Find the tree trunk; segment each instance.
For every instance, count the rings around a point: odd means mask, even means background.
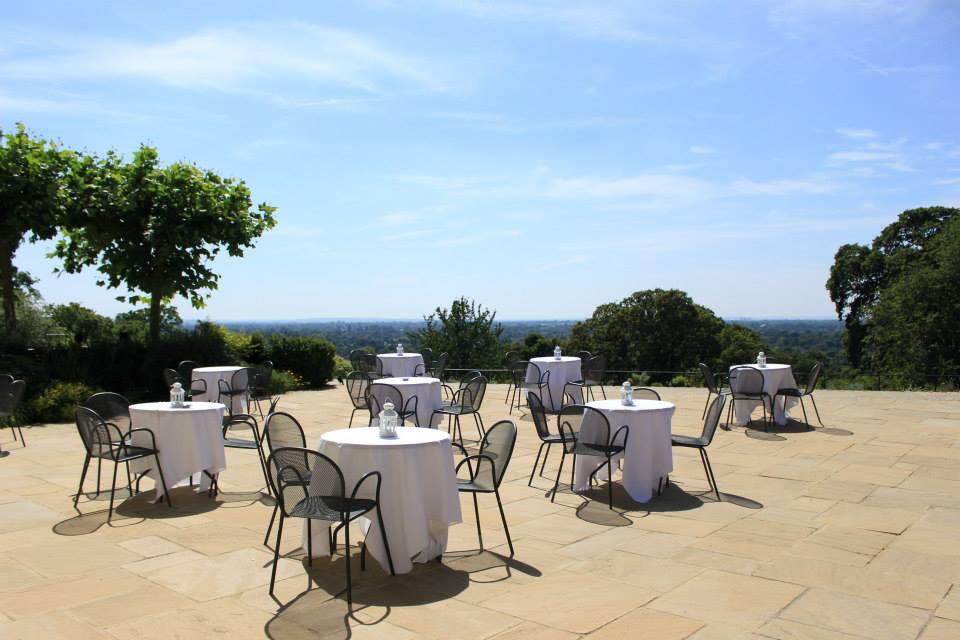
[[[151,296],[149,320],[149,341],[151,346],[155,346],[159,337],[160,321],[161,297],[154,292]]]
[[[4,328],[9,335],[16,329],[16,309],[15,282],[16,270],[13,265],[13,260],[15,248],[9,239],[0,237],[0,279],[2,283],[0,287],[0,294],[3,300]]]

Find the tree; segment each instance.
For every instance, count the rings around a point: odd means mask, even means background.
[[[754,362],[758,352],[763,351],[769,353],[769,348],[754,330],[737,324],[728,324],[720,331],[719,340],[721,350],[715,364],[714,369],[726,371],[729,366],[746,363]]]
[[[850,363],[857,368],[869,364],[890,367],[893,344],[880,350],[888,353],[882,356],[878,350],[881,340],[875,330],[889,336],[888,327],[882,325],[876,313],[881,310],[884,325],[890,323],[903,328],[901,321],[909,317],[915,318],[917,328],[926,325],[926,319],[916,316],[915,309],[927,307],[928,296],[939,295],[933,283],[939,281],[938,274],[954,240],[944,238],[944,230],[960,217],[960,208],[928,207],[903,211],[896,221],[882,230],[869,247],[857,244],[843,245],[837,252],[826,285],[840,319],[844,320],[846,329],[844,339]],[[903,352],[921,353],[927,349],[915,340],[931,339],[912,332],[901,332]],[[908,300],[920,306],[911,309]],[[953,299],[947,290],[945,301]],[[949,259],[945,268],[949,272]]]
[[[219,277],[209,264],[223,249],[231,256],[242,256],[245,248],[252,247],[256,238],[275,225],[274,208],[263,202],[253,211],[250,193],[244,182],[226,178],[183,161],[161,168],[155,148],[141,146],[128,164],[112,153],[95,163],[86,163],[80,172],[84,206],[71,211],[65,235],[57,244],[55,255],[63,259],[63,270],[72,273],[93,265],[105,278],[97,283],[114,289],[123,286],[136,293],[116,298],[133,304],[149,302],[149,341],[154,344],[160,331],[162,305],[178,295],[188,298],[195,308],[202,308],[209,294],[204,292],[217,288]]]
[[[67,200],[64,178],[70,167],[74,153],[59,148],[55,143],[30,137],[22,124],[17,124],[15,132],[4,134],[0,129],[0,294],[6,331],[11,334],[15,331],[17,322],[16,310],[17,306],[18,272],[13,262],[16,253],[25,238],[31,241],[54,238]]]
[[[435,312],[424,318],[426,325],[410,337],[420,348],[429,347],[436,356],[445,351],[449,354],[448,368],[472,369],[491,368],[498,365],[500,354],[499,340],[503,329],[499,323],[495,323],[496,312],[485,309],[474,301],[462,297],[453,301],[449,310],[438,307]]]
[[[619,302],[600,305],[590,318],[576,324],[571,331],[568,348],[572,350],[583,349],[606,355],[608,368],[614,370],[687,371],[699,363],[713,361],[720,352],[719,335],[725,323],[709,309],[697,304],[683,291],[656,289],[636,292]]]
[[[82,306],[77,303],[53,305],[47,306],[47,312],[53,322],[65,331],[70,339],[80,343],[86,343],[93,344],[112,340],[114,324],[111,318],[99,315],[91,309]]]
[[[145,343],[149,340],[150,309],[143,308],[117,314],[114,320],[114,328],[117,334],[124,333],[134,341]],[[167,335],[182,328],[182,320],[175,306],[163,304],[160,311],[159,335]]]

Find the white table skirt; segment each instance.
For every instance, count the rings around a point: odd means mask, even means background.
[[[202,379],[206,383],[207,393],[193,396],[193,400],[200,402],[217,402],[219,397],[219,381],[224,380],[231,385],[233,373],[244,368],[237,366],[212,366],[210,367],[201,367],[193,369],[192,375],[193,379]],[[232,397],[232,413],[246,413],[246,394]]]
[[[541,394],[541,401],[548,410],[558,411],[563,405],[564,386],[569,382],[579,381],[581,377],[581,361],[579,357],[563,356],[560,361],[552,357],[531,358],[530,362],[536,364],[542,373],[546,371],[550,371],[549,384],[549,395]],[[526,382],[536,382],[536,370],[532,367],[528,367]],[[577,402],[582,401],[579,389],[570,388],[571,394]]]
[[[635,400],[633,406],[623,406],[620,400],[600,400],[586,404],[605,414],[610,424],[610,437],[625,423],[630,429],[623,461],[623,487],[635,501],[643,503],[652,498],[661,478],[668,476],[673,469],[671,434],[671,422],[675,407],[672,403],[653,400]],[[605,458],[592,456],[578,456],[574,490],[581,491],[588,489],[589,475],[601,463],[605,464]],[[586,442],[599,440],[598,431],[602,431],[597,417],[592,418],[588,411],[581,426],[581,439]],[[597,473],[596,477],[602,481],[608,478],[606,470]],[[614,470],[617,463],[614,459]]]
[[[411,397],[417,396],[417,418],[421,427],[436,427],[443,420],[441,415],[433,415],[434,410],[442,407],[442,388],[440,380],[436,378],[419,376],[421,377],[395,378],[384,378],[374,381],[370,388],[370,393],[375,396],[382,408],[383,402],[382,384],[388,384],[397,388],[402,395],[405,403]],[[416,426],[411,423],[406,426]]]
[[[416,375],[417,365],[422,365],[424,362],[421,354],[417,353],[406,353],[403,355],[399,355],[395,354],[378,354],[377,357],[380,363],[381,370],[380,372],[383,376],[390,377],[411,377]]]
[[[737,366],[748,366],[756,369],[763,374],[764,382],[764,390],[773,399],[778,389],[793,388],[798,388],[790,365],[782,364],[767,364],[764,368],[754,365],[737,365],[730,367],[731,371]],[[751,414],[762,402],[758,400],[738,400],[735,404],[735,425],[742,426],[749,424]],[[780,396],[774,404],[773,411],[775,422],[780,425],[786,425],[789,414],[789,409],[797,403],[797,399],[784,396]],[[766,406],[768,413],[770,412],[770,407]]]
[[[324,433],[316,450],[335,461],[343,472],[348,496],[361,476],[375,469],[383,475],[380,498],[383,518],[396,574],[410,573],[414,562],[425,563],[443,554],[446,548],[449,526],[462,521],[452,450],[449,435],[438,430],[400,427],[396,439],[381,439],[376,428],[345,429]],[[368,551],[387,572],[390,568],[374,511],[359,519]],[[329,555],[328,522],[312,521],[314,557]],[[371,498],[376,484],[368,480],[357,496]],[[303,532],[305,549],[307,528],[304,523]],[[345,541],[341,532],[338,543]]]
[[[131,423],[137,428],[148,428],[154,433],[160,461],[167,487],[171,488],[199,473],[197,480],[202,489],[209,487],[209,479],[202,471],[215,475],[227,468],[222,433],[222,421],[225,408],[223,404],[192,401],[189,407],[174,409],[166,402],[135,404],[130,406]],[[156,482],[157,498],[164,495],[153,457],[130,461],[131,470],[138,473],[151,469],[147,475]],[[150,435],[140,432],[133,434],[133,444],[151,447]]]

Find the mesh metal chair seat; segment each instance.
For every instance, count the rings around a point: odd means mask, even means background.
[[[348,428],[352,427],[352,421],[357,411],[368,410],[368,401],[367,399],[371,382],[370,376],[366,373],[361,371],[352,371],[346,376],[345,385],[353,407],[348,425]]]
[[[347,496],[343,473],[334,461],[318,452],[299,447],[281,447],[273,450],[269,458],[270,482],[277,500],[280,513],[269,592],[273,596],[284,522],[289,517],[302,518],[307,520],[307,562],[312,567],[312,519],[336,522],[343,529],[348,556],[350,545],[350,522],[374,510],[384,544],[391,576],[395,574],[389,543],[379,505],[382,477],[379,471],[369,471],[361,477]],[[347,602],[352,606],[351,562],[345,561]],[[366,545],[361,545],[361,570],[365,569]],[[373,492],[374,498],[358,497],[361,488]],[[331,555],[336,551],[331,547]]]
[[[115,497],[117,473],[121,463],[127,464],[130,460],[153,457],[155,461],[164,497],[169,507],[172,505],[165,481],[154,434],[151,430],[143,428],[135,428],[122,431],[116,424],[106,421],[93,410],[87,407],[78,407],[75,412],[76,425],[86,452],[83,468],[77,492],[74,499],[74,508],[79,512],[77,506],[80,496],[83,492],[83,485],[91,460],[96,458],[98,462],[97,495],[100,493],[100,461],[105,459],[112,461],[114,465],[108,514],[108,523],[112,518]],[[133,445],[131,441],[134,433],[140,432],[149,435],[152,447]],[[134,495],[128,464],[127,467],[127,484],[130,495]]]
[[[511,558],[515,554],[499,492],[499,487],[502,482],[513,452],[517,436],[517,425],[511,421],[505,420],[496,423],[485,433],[481,443],[479,453],[470,456],[461,445],[453,444],[466,456],[456,466],[458,492],[472,493],[475,512],[480,551],[484,550],[477,493],[491,493],[495,494],[505,534],[507,539]],[[469,475],[465,478],[460,477],[461,469],[466,465]]]
[[[3,379],[0,379],[0,420],[8,423],[16,441],[18,431],[21,443],[25,448],[25,440],[23,435],[22,426],[16,416],[16,412],[25,392],[25,380],[14,380],[11,376],[4,374]]]
[[[691,448],[695,448],[699,451],[710,488],[715,492],[718,502],[721,498],[707,453],[707,448],[711,443],[714,437],[723,412],[724,405],[727,399],[726,394],[720,394],[715,398],[710,406],[706,415],[702,432],[700,436],[673,435],[671,439],[672,446]],[[669,485],[669,476],[666,481]]]
[[[580,390],[584,403],[589,399],[595,399],[593,391],[593,387],[599,387],[604,399],[606,399],[605,391],[602,385],[603,378],[605,377],[607,365],[606,358],[602,355],[591,356],[586,360],[582,360],[581,365],[581,380],[578,381],[568,382],[564,385],[564,394],[568,393],[568,387],[572,387]]]
[[[564,463],[567,455],[574,455],[571,473],[571,491],[575,480],[576,456],[605,457],[605,464],[599,464],[589,476],[591,485],[599,471],[606,467],[608,474],[608,507],[613,510],[613,471],[612,458],[625,452],[629,433],[629,425],[621,425],[612,435],[609,421],[603,412],[588,406],[582,406],[583,425],[588,420],[595,421],[594,436],[589,441],[584,441],[582,428],[579,435],[574,432],[573,425],[566,421],[560,423],[560,433],[563,439],[563,453],[551,497],[551,503],[555,500]]]
[[[737,400],[760,401],[763,412],[763,419],[764,431],[768,430],[767,408],[769,405],[772,415],[773,409],[773,397],[764,389],[765,381],[762,371],[750,366],[740,366],[732,368],[729,375],[730,391],[732,401],[729,406],[727,423],[729,424],[730,418],[735,412]]]
[[[798,388],[786,388],[778,389],[774,397],[774,401],[779,396],[797,398],[800,402],[804,417],[804,422],[809,426],[809,422],[807,416],[803,399],[808,397],[813,405],[819,423],[823,428],[823,424],[813,395],[822,371],[822,363],[816,363],[811,370],[807,377],[805,388],[802,390]]]
[[[449,434],[453,422],[453,435],[459,434],[461,447],[463,443],[463,439],[460,418],[467,415],[472,415],[482,440],[486,432],[479,412],[484,398],[487,385],[487,378],[481,375],[474,375],[462,381],[458,390],[454,392],[450,404],[445,404],[439,408],[434,410],[433,415],[447,416]]]

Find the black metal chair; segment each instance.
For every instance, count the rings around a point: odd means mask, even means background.
[[[352,403],[353,407],[348,425],[348,428],[352,427],[352,421],[356,412],[362,410],[368,410],[368,405],[367,398],[371,381],[369,375],[360,371],[352,371],[346,376],[345,385]]]
[[[274,367],[273,361],[265,360],[257,366],[249,370],[249,377],[247,401],[247,413],[250,413],[251,402],[255,404],[262,420],[264,417],[264,412],[262,408],[261,401],[266,401],[269,408],[267,414],[273,413],[277,402],[270,392]]]
[[[90,396],[84,401],[83,406],[96,412],[103,420],[116,426],[125,432],[132,428],[131,418],[129,410],[130,402],[125,396],[112,392],[99,392]]]
[[[432,370],[434,364],[433,357],[433,353],[432,349],[428,347],[423,347],[419,352],[423,360],[422,364],[416,364],[414,374],[416,376],[428,376]]]
[[[463,380],[458,390],[454,392],[450,403],[435,409],[432,415],[439,414],[448,418],[448,434],[450,430],[450,421],[453,420],[453,436],[460,433],[460,446],[464,445],[460,420],[461,416],[469,415],[473,416],[482,440],[486,432],[479,412],[484,398],[488,379],[480,374],[467,379]],[[431,425],[433,420],[431,416]]]
[[[571,490],[573,490],[575,478],[576,459],[577,455],[605,458],[605,462],[597,466],[588,478],[591,485],[598,472],[606,466],[608,474],[608,488],[609,508],[613,510],[613,470],[612,459],[625,451],[629,434],[629,425],[622,425],[612,435],[609,421],[603,412],[588,406],[583,406],[581,429],[579,434],[575,433],[572,424],[567,421],[560,422],[560,431],[563,447],[563,452],[550,502],[555,500],[565,459],[568,454],[574,455],[573,466],[571,473]],[[589,419],[596,424],[589,442],[584,441],[583,429]]]
[[[248,414],[229,414],[224,417],[222,431],[224,449],[230,449],[251,450],[256,451],[264,475],[266,490],[270,492],[270,485],[266,461],[262,448],[262,437],[255,417]],[[249,430],[253,439],[246,439],[235,434],[237,430]],[[219,474],[214,477],[211,491],[215,494],[219,491],[218,480]]]
[[[636,400],[653,400],[660,401],[661,397],[657,391],[650,387],[635,387],[633,390],[633,398]]]
[[[366,371],[366,361],[365,357],[368,352],[363,349],[354,349],[350,351],[349,358],[351,365],[353,371],[369,372]]]
[[[800,402],[803,412],[805,423],[810,426],[807,416],[803,399],[805,397],[809,397],[813,405],[819,424],[823,427],[824,425],[819,415],[819,412],[813,394],[816,388],[822,369],[822,363],[816,363],[811,370],[806,381],[805,389],[801,391],[799,388],[788,388],[780,389],[775,393],[774,400],[779,396],[784,396],[785,399],[790,397],[797,398]]]
[[[271,454],[281,448],[306,448],[306,442],[304,433],[300,424],[292,415],[282,412],[277,412],[269,414],[264,426],[263,435],[267,443],[268,450]],[[267,546],[270,533],[279,509],[279,500],[276,500],[263,544]],[[308,487],[310,480],[310,473],[308,468],[303,478]]]
[[[496,498],[509,548],[511,557],[514,557],[514,550],[500,496],[499,489],[512,455],[517,436],[517,425],[511,421],[503,420],[493,425],[485,434],[480,445],[479,454],[468,455],[464,447],[455,443],[453,445],[460,449],[465,458],[458,463],[456,469],[458,491],[472,494],[473,499],[480,550],[484,549],[481,529],[477,493],[493,493]],[[459,472],[466,464],[469,474],[469,478],[459,478]]]
[[[580,358],[582,364],[584,364],[593,357],[590,351],[582,350],[576,352],[575,355],[576,357]]]
[[[307,519],[307,563],[312,567],[312,520],[335,522],[344,530],[346,549],[345,558],[347,603],[352,606],[352,594],[350,552],[350,522],[376,509],[377,519],[388,560],[391,575],[396,575],[380,508],[380,495],[382,476],[378,470],[365,473],[347,496],[343,473],[334,461],[318,452],[296,447],[281,447],[272,452],[269,459],[270,479],[274,494],[277,498],[280,513],[269,592],[273,596],[284,522],[287,517]],[[358,492],[371,478],[375,483],[372,498],[358,498]],[[366,547],[364,542],[361,546],[361,570],[365,570]],[[331,555],[336,551],[331,547]]]
[[[758,369],[750,366],[739,366],[731,369],[729,375],[730,393],[732,400],[728,409],[727,425],[731,422],[731,416],[735,415],[736,401],[760,401],[763,412],[763,420],[764,430],[768,432],[767,407],[769,403],[772,414],[773,408],[773,400],[769,393],[764,390],[764,376]]]
[[[699,452],[710,487],[715,493],[719,502],[721,498],[707,453],[707,448],[711,443],[720,420],[727,397],[721,394],[717,396],[709,407],[704,423],[702,433],[699,437],[679,435],[672,435],[672,446],[691,448],[696,448]],[[665,481],[669,485],[669,476]]]
[[[431,376],[436,378],[442,382],[444,381],[445,373],[449,356],[448,352],[442,352],[434,362],[430,372]]]
[[[414,395],[405,400],[402,393],[396,386],[372,380],[368,388],[367,395],[367,405],[370,412],[370,420],[367,426],[374,426],[374,420],[378,420],[379,414],[388,400],[393,404],[398,415],[401,426],[411,417],[416,426],[420,427],[418,415],[418,397]]]
[[[519,352],[513,351],[509,351],[505,354],[504,361],[505,368],[508,373],[508,385],[505,397],[505,403],[510,401],[512,405],[512,391],[514,387],[514,378],[512,374],[514,369],[514,365],[521,360],[521,356]]]
[[[552,443],[563,444],[563,440],[559,433],[554,433],[550,431],[547,413],[539,397],[531,392],[527,397],[529,409],[534,422],[537,434],[541,442],[528,482],[528,486],[532,486],[532,482],[541,454],[546,449],[539,473],[543,474]],[[559,424],[565,418],[576,423],[573,427],[574,437],[579,431],[579,423],[582,419],[583,411],[583,405],[565,405],[557,415]]]
[[[593,392],[593,387],[599,387],[604,399],[606,399],[605,391],[602,384],[606,371],[606,359],[602,354],[590,357],[581,363],[581,380],[567,383],[564,386],[564,394],[568,393],[568,387],[579,389],[584,403],[590,400],[595,400],[595,396]]]
[[[545,390],[550,403],[544,403],[545,410],[549,413],[555,413],[552,392],[550,388],[550,370],[542,371],[536,363],[520,360],[515,363],[511,373],[513,381],[515,404],[513,399],[508,412],[512,414],[513,407],[520,409],[521,394],[536,393],[542,399]]]
[[[698,366],[703,376],[704,384],[708,391],[708,395],[704,407],[702,414],[702,419],[706,416],[706,412],[709,405],[712,395],[725,395],[730,393],[728,389],[723,388],[717,381],[717,375],[704,363],[699,363]]]
[[[200,366],[197,362],[190,360],[183,360],[177,365],[177,370],[183,379],[188,380],[193,380],[193,370]]]
[[[226,405],[228,411],[228,415],[234,415],[233,407],[234,399],[237,398],[244,400],[243,404],[246,404],[245,399],[247,395],[250,381],[250,369],[245,367],[234,371],[229,382],[222,379],[218,380],[218,402]]]
[[[15,380],[10,376],[5,374],[2,380],[0,378],[0,421],[7,422],[14,435],[15,442],[19,431],[19,436],[22,446],[25,447],[25,440],[23,434],[22,427],[16,415],[17,409],[23,397],[25,390],[25,380]]]
[[[151,430],[144,428],[133,428],[123,431],[114,423],[106,421],[93,410],[87,407],[78,407],[75,412],[75,419],[78,431],[86,451],[86,455],[77,494],[74,500],[74,508],[79,512],[77,506],[80,496],[83,492],[83,483],[92,458],[98,458],[98,471],[97,496],[100,492],[100,480],[99,476],[100,460],[111,460],[114,464],[108,513],[108,523],[112,518],[115,495],[117,473],[120,463],[128,464],[131,460],[154,457],[164,497],[168,505],[172,508],[172,502],[166,485],[158,455],[155,436]],[[132,434],[138,432],[149,434],[151,442],[150,447],[131,444]],[[130,496],[134,494],[128,466],[127,467],[127,483]]]

